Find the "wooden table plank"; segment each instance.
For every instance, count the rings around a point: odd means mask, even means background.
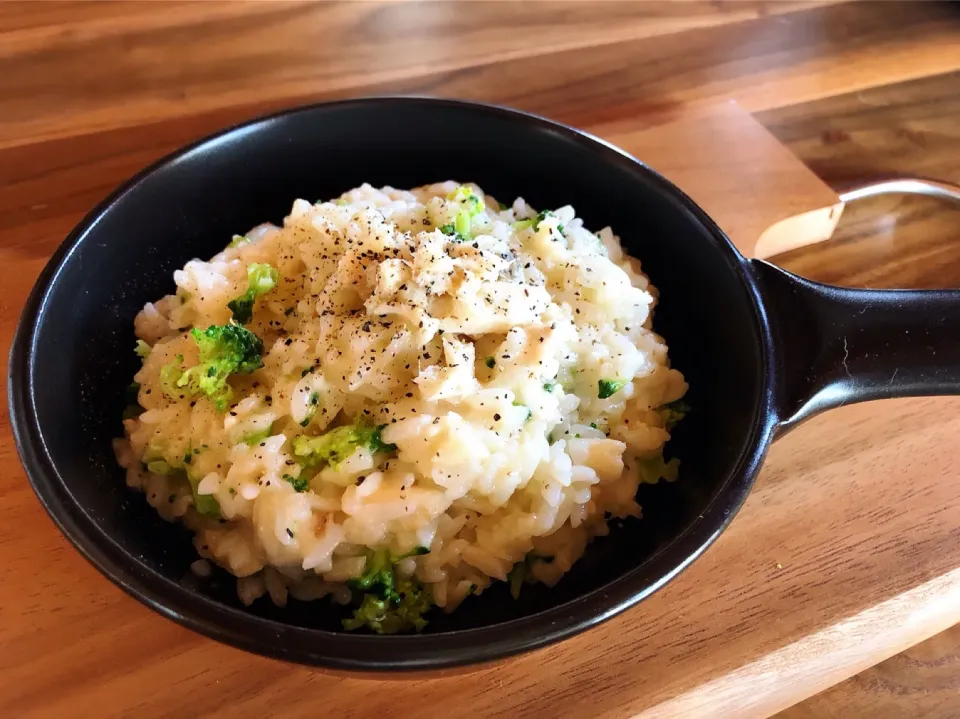
[[[795,153],[836,188],[852,184],[874,174],[899,173],[924,175],[960,183],[960,124],[960,73],[951,73],[763,113],[757,118]],[[777,257],[777,264],[812,279],[855,286],[931,288],[960,286],[960,208],[929,198],[882,197],[856,203],[847,208],[831,243]],[[957,658],[960,654],[960,625],[778,715],[778,719],[875,716],[887,718],[960,715],[960,696],[955,679]]]
[[[739,518],[707,554],[670,586],[621,618],[564,644],[460,677],[407,681],[373,693],[369,681],[332,677],[254,657],[209,642],[157,618],[102,580],[56,533],[27,489],[8,440],[0,444],[0,461],[7,470],[0,479],[0,542],[10,581],[0,589],[0,605],[16,617],[38,619],[0,625],[1,710],[16,714],[37,708],[54,714],[72,708],[109,706],[117,711],[192,713],[218,709],[249,716],[267,712],[280,695],[292,694],[284,709],[292,716],[328,711],[418,716],[484,715],[502,711],[531,716],[550,711],[571,717],[587,712],[614,717],[700,699],[703,686],[741,687],[740,702],[753,701],[755,710],[771,710],[798,697],[783,693],[783,686],[809,689],[820,685],[787,680],[778,692],[765,694],[744,682],[729,682],[740,669],[841,623],[954,568],[958,525],[947,509],[960,501],[960,487],[938,481],[952,460],[946,439],[960,427],[955,399],[929,399],[849,408],[810,422],[776,445],[760,481]],[[4,295],[12,308],[22,300],[33,274],[58,236],[50,231],[75,220],[91,193],[115,180],[137,153],[110,150],[97,160],[87,137],[38,147],[34,162],[25,147],[0,153],[0,164],[8,172],[2,203],[8,207],[0,261],[18,269]],[[796,669],[823,682],[833,663],[810,666],[797,662]],[[5,314],[0,325],[3,344],[8,344],[14,316]],[[898,473],[921,474],[911,485],[885,481]],[[34,222],[30,208],[46,204],[44,222]],[[736,147],[720,144],[731,156],[723,166],[736,167]],[[83,661],[88,656],[111,656],[106,665]],[[865,494],[875,497],[869,505],[857,500]],[[913,449],[905,454],[892,436]],[[56,662],[48,655],[50,646],[57,646]],[[427,696],[436,710],[422,709]],[[893,540],[910,531],[910,541]],[[611,138],[629,145],[630,136]],[[909,500],[912,512],[899,511]]]
[[[758,119],[819,175],[838,189],[873,177],[894,173],[928,176],[960,184],[960,77],[960,71],[759,114]],[[907,288],[960,287],[960,207],[933,198],[894,196],[873,198],[853,204],[846,209],[835,241],[813,251],[800,251],[779,257],[777,264],[819,281],[883,288]]]
[[[389,35],[384,13],[403,13],[408,4],[391,4],[379,13],[366,4],[303,6],[196,26],[192,32],[164,27],[135,34],[65,43],[0,59],[0,93],[5,99],[5,121],[0,127],[0,147],[246,106],[235,118],[285,105],[348,95],[393,92],[445,95],[505,103],[583,125],[660,113],[678,114],[690,105],[735,99],[749,110],[769,109],[872,86],[960,68],[960,12],[940,3],[889,3],[881,13],[856,5],[833,5],[683,32],[683,52],[678,54],[676,34],[657,34],[677,29],[676,21],[650,22],[648,3],[561,3],[566,21],[580,23],[574,36],[552,21],[544,3],[476,3],[476,20],[463,27],[445,13],[427,14],[430,33]],[[737,12],[756,13],[750,9],[712,17],[717,22],[743,19]],[[773,3],[769,11],[791,10],[792,5]],[[330,36],[351,43],[348,54]],[[684,3],[657,7],[702,7]],[[442,38],[439,44],[422,40],[426,37]],[[315,36],[324,27],[323,43]]]
[[[618,620],[552,648],[468,674],[386,684],[333,676],[258,658],[223,647],[159,619],[106,582],[73,551],[43,514],[15,460],[6,413],[0,416],[0,550],[7,576],[0,590],[0,715],[204,715],[209,714],[311,716],[328,711],[349,716],[620,716],[636,715],[768,714],[956,620],[960,486],[942,478],[955,476],[959,399],[889,401],[842,409],[811,421],[775,445],[757,487],[735,522],[708,553],[674,583]],[[742,98],[753,109],[781,108],[761,116],[790,147],[849,177],[865,166],[854,148],[873,137],[888,166],[903,169],[921,144],[886,128],[906,127],[956,166],[956,148],[937,143],[954,136],[949,73],[918,94],[901,87],[901,113],[880,107],[880,136],[857,107],[859,94],[793,109],[790,104],[861,89],[874,106],[890,82],[960,68],[957,8],[933,3],[821,7],[747,21],[698,5],[679,21],[727,23],[685,31],[618,10],[627,40],[595,18],[587,45],[573,48],[562,24],[524,14],[524,26],[555,34],[531,56],[482,33],[506,19],[471,18],[480,26],[430,25],[460,35],[468,65],[447,71],[408,58],[404,78],[383,81],[376,64],[359,72],[345,60],[353,85],[338,85],[330,68],[289,61],[312,31],[287,24],[291,42],[195,51],[186,39],[203,37],[206,25],[195,26],[198,4],[169,5],[170,14],[155,20],[137,4],[123,6],[114,17],[89,17],[87,4],[62,4],[54,12],[30,2],[25,16],[0,3],[0,93],[19,114],[0,127],[0,211],[0,261],[6,273],[0,294],[0,362],[4,367],[13,324],[34,277],[71,225],[119,180],[169,149],[219,126],[296,99],[333,97],[372,91],[422,91],[510,103],[609,133],[614,141],[637,143],[638,132],[731,96]],[[847,165],[834,164],[816,123],[838,118],[852,141],[831,135]],[[851,252],[840,271],[810,255],[804,271],[828,273],[842,283],[862,271]],[[258,5],[258,23],[273,28],[285,12],[332,13],[332,9]],[[938,229],[938,247],[949,242],[943,214],[906,213],[916,228]],[[234,5],[216,5],[204,16],[259,32]],[[930,283],[947,276],[936,256],[917,251],[915,264]],[[733,195],[714,209],[728,227],[739,219]],[[32,105],[25,79],[11,78],[10,68],[36,79]],[[130,37],[152,37],[152,61]],[[901,619],[894,632],[877,631],[893,617]],[[123,75],[126,84],[112,92],[105,83]],[[934,119],[917,134],[916,118]]]
[[[778,714],[776,719],[844,719],[848,717],[880,717],[884,719],[914,719],[918,717],[960,717],[960,624],[954,627],[804,702]]]
[[[888,84],[852,94],[846,94],[804,104],[757,113],[756,118],[824,180],[837,187],[842,187],[872,174],[911,173],[960,182],[960,167],[956,160],[960,147],[960,72],[949,72],[907,82]]]
[[[602,0],[591,3],[548,2],[532,3],[474,2],[466,12],[455,3],[261,3],[251,6],[221,3],[179,6],[147,18],[134,6],[118,19],[102,5],[90,4],[73,10],[68,33],[60,22],[4,32],[1,47],[0,92],[5,98],[5,121],[0,131],[0,144],[6,145],[76,132],[78,128],[96,130],[268,99],[280,99],[462,69],[482,63],[500,62],[627,41],[636,41],[689,28],[716,25],[794,9],[798,3],[748,3],[731,5],[622,3]],[[189,52],[179,51],[188,42]]]

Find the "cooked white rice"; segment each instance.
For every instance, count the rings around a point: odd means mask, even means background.
[[[669,436],[662,407],[687,391],[682,374],[669,368],[666,343],[650,329],[656,292],[608,227],[594,235],[567,205],[531,224],[536,214],[521,198],[505,209],[474,185],[464,186],[485,201],[466,238],[448,235],[465,196],[457,183],[448,182],[407,191],[363,185],[330,202],[295,201],[283,227],[261,226],[208,261],[192,260],[174,274],[178,292],[146,305],[135,321],[136,336],[152,347],[136,377],[143,414],[124,421],[125,438],[116,440],[116,453],[130,486],[141,491],[164,519],[182,521],[194,532],[199,555],[240,577],[239,596],[247,604],[267,593],[276,604],[331,595],[342,604],[351,600],[346,581],[362,574],[370,549],[387,549],[396,558],[422,546],[430,553],[401,560],[396,571],[429,585],[435,604],[452,611],[470,592],[479,593],[527,557],[532,577],[551,586],[574,564],[592,537],[606,533],[609,517],[640,516],[635,497],[646,459],[658,457]],[[250,263],[267,263],[279,271],[278,286],[258,299],[248,326],[264,342],[262,369],[231,377],[232,400],[223,413],[205,396],[170,396],[163,391],[160,369],[182,355],[185,368],[197,363],[198,349],[188,329],[229,323],[228,302],[246,291]],[[290,481],[301,472],[292,439],[357,422],[383,427],[382,440],[397,450],[373,455],[362,446],[337,467],[325,465],[299,493]],[[222,519],[199,514],[185,471],[199,494],[215,498]],[[611,379],[625,382],[611,397],[599,398],[598,384]]]

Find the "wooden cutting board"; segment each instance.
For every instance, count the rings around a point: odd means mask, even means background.
[[[928,398],[848,406],[813,419],[775,444],[755,489],[732,525],[703,557],[658,594],[602,626],[552,647],[468,673],[399,680],[341,677],[253,656],[203,638],[155,615],[101,577],[58,533],[30,490],[15,454],[6,413],[0,421],[0,560],[6,574],[0,586],[0,716],[193,716],[214,713],[233,716],[442,717],[480,716],[621,717],[765,716],[812,694],[960,621],[960,449],[960,398]],[[589,129],[643,159],[683,188],[716,219],[745,253],[770,256],[780,248],[827,239],[839,216],[838,197],[741,109],[728,105],[654,126],[608,125]],[[117,148],[85,146],[69,164],[54,155],[32,158],[53,168],[44,184],[26,174],[0,194],[15,229],[0,239],[0,262],[6,276],[0,288],[0,340],[5,363],[18,312],[45,258],[30,249],[31,233],[43,231],[49,194],[69,203],[71,178],[78,172],[110,178]],[[801,218],[764,235],[766,229],[798,214]]]

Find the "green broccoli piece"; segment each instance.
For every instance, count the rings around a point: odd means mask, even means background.
[[[135,352],[140,359],[145,359],[149,354],[151,350],[151,346],[142,340],[138,339],[135,346]]]
[[[443,234],[451,237],[456,242],[465,242],[468,238],[457,231],[454,224],[446,224],[438,228]]]
[[[462,186],[448,196],[449,199],[460,204],[460,208],[456,213],[453,225],[453,233],[445,231],[449,224],[439,229],[445,234],[455,234],[462,241],[472,239],[471,219],[484,211],[485,205],[482,199],[476,195],[468,188]]]
[[[302,476],[294,477],[288,474],[283,474],[281,478],[290,483],[296,492],[299,493],[309,490],[309,477]]]
[[[524,584],[534,584],[536,581],[532,574],[532,567],[537,560],[552,562],[554,557],[541,557],[530,551],[520,562],[517,562],[508,574],[507,579],[510,585],[510,592],[514,599],[518,599]]]
[[[328,463],[335,468],[351,456],[358,447],[365,447],[372,453],[396,451],[396,446],[382,442],[381,433],[384,425],[376,427],[357,424],[337,428],[317,437],[299,436],[294,441],[294,453],[305,467],[313,467]]]
[[[347,581],[351,589],[367,592],[371,592],[384,599],[391,601],[398,601],[399,597],[395,589],[398,580],[394,577],[394,565],[401,560],[414,556],[419,556],[429,553],[429,547],[418,546],[411,550],[397,557],[392,557],[389,551],[384,549],[369,551],[362,576]]]
[[[268,264],[253,263],[247,267],[248,288],[243,295],[232,300],[228,304],[228,308],[232,311],[234,320],[242,324],[248,324],[252,318],[253,307],[257,298],[275,288],[278,281],[278,271]]]
[[[413,549],[399,556],[394,558],[394,563],[398,562],[404,559],[411,557],[420,556],[428,554],[430,551],[429,547],[418,546]]]
[[[144,457],[144,467],[151,473],[177,477],[189,485],[193,498],[194,508],[202,515],[217,518],[221,517],[219,503],[213,495],[198,494],[198,487],[200,480],[189,475],[184,466],[165,460],[155,447],[149,447]]]
[[[531,227],[533,223],[533,219],[525,219],[512,222],[511,226],[514,231],[519,231]]]
[[[549,217],[555,217],[554,213],[548,210],[540,212],[532,222],[532,229],[537,232],[541,223]],[[558,223],[557,228],[562,235],[564,232],[564,226]]]
[[[220,507],[218,501],[213,495],[199,494],[198,489],[199,480],[192,477],[187,472],[186,476],[192,492],[194,508],[199,514],[213,518],[220,518]]]
[[[184,360],[183,355],[177,354],[174,360],[161,367],[159,374],[159,380],[162,391],[172,399],[176,399],[186,394],[183,390],[177,386],[177,382],[182,376],[183,370],[180,366]]]
[[[673,429],[673,427],[683,419],[690,410],[690,407],[682,400],[677,400],[661,407],[657,410],[663,420],[668,431]]]
[[[153,474],[168,475],[176,474],[179,470],[171,465],[163,459],[154,459],[146,462],[146,469]]]
[[[514,565],[508,575],[508,579],[510,586],[510,593],[515,600],[519,598],[523,585],[527,578],[527,574],[529,570],[525,560]]]
[[[249,446],[254,446],[259,444],[271,436],[272,436],[272,422],[271,425],[260,431],[253,432],[243,437],[242,441]]]
[[[314,391],[309,396],[307,413],[304,418],[299,422],[302,427],[307,427],[315,416],[320,404],[320,396],[318,392]]]
[[[363,574],[358,578],[348,581],[348,585],[354,590],[364,593],[362,603],[351,618],[343,621],[344,628],[351,631],[365,626],[379,634],[392,634],[409,630],[421,631],[428,622],[422,616],[434,605],[428,589],[416,578],[397,578],[394,572],[395,563],[407,557],[428,553],[428,548],[418,547],[394,560],[387,550],[375,550],[368,555]]]
[[[232,322],[226,325],[213,325],[204,330],[192,329],[191,334],[199,350],[199,365],[185,370],[179,366],[183,361],[183,355],[177,355],[174,361],[161,368],[160,381],[164,392],[173,398],[203,394],[214,401],[217,411],[223,412],[232,395],[232,390],[227,383],[228,377],[233,374],[251,373],[263,366],[262,360],[263,344],[258,336],[238,324]]]
[[[353,589],[368,592],[373,592],[384,599],[393,599],[394,583],[393,563],[388,550],[374,550],[369,553],[366,560],[363,573],[360,577],[349,580],[348,585]]]
[[[655,457],[638,460],[638,465],[641,482],[651,484],[655,484],[663,479],[669,482],[677,480],[680,463],[680,459],[675,458],[665,461],[661,449]]]
[[[515,400],[512,402],[513,406],[520,407],[526,410],[526,415],[524,421],[525,422],[529,421],[532,416],[532,410],[527,406]]]
[[[625,386],[627,382],[624,380],[598,380],[598,398],[603,399],[609,398]]]
[[[421,631],[429,622],[422,617],[433,607],[433,602],[429,589],[416,579],[402,579],[397,582],[395,594],[398,598],[395,602],[370,593],[365,594],[360,606],[354,613],[353,617],[342,621],[344,629],[353,630],[366,627],[379,634],[392,634],[411,631]]]
[[[471,238],[471,216],[467,210],[459,210],[455,217],[454,226],[457,236],[464,239]]]

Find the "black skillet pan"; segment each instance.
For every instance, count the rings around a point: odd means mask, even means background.
[[[506,109],[452,101],[408,98],[377,98],[306,107],[241,125],[178,152],[134,177],[86,217],[51,258],[28,301],[11,351],[9,403],[18,449],[38,498],[67,537],[105,576],[160,613],[213,638],[265,655],[337,669],[387,671],[443,668],[487,661],[542,646],[593,626],[645,598],[696,559],[726,527],[748,494],[771,440],[817,412],[855,401],[912,395],[955,394],[960,390],[960,291],[857,291],[816,284],[740,255],[710,218],[677,188],[641,163],[591,136],[546,120]],[[187,570],[195,555],[185,530],[163,522],[141,497],[126,490],[109,441],[120,434],[124,388],[136,370],[131,320],[145,302],[173,291],[172,273],[190,258],[212,256],[231,235],[268,220],[280,224],[294,197],[327,198],[363,182],[408,187],[450,178],[476,182],[497,198],[523,196],[537,208],[573,204],[589,228],[611,225],[663,294],[654,326],[669,342],[673,364],[688,377],[692,409],[668,449],[683,460],[679,482],[640,488],[645,519],[627,522],[590,547],[586,556],[553,590],[533,586],[515,603],[503,585],[466,601],[456,613],[435,617],[423,635],[383,637],[342,632],[340,610],[326,603],[240,606],[230,578],[218,575],[200,584]]]

